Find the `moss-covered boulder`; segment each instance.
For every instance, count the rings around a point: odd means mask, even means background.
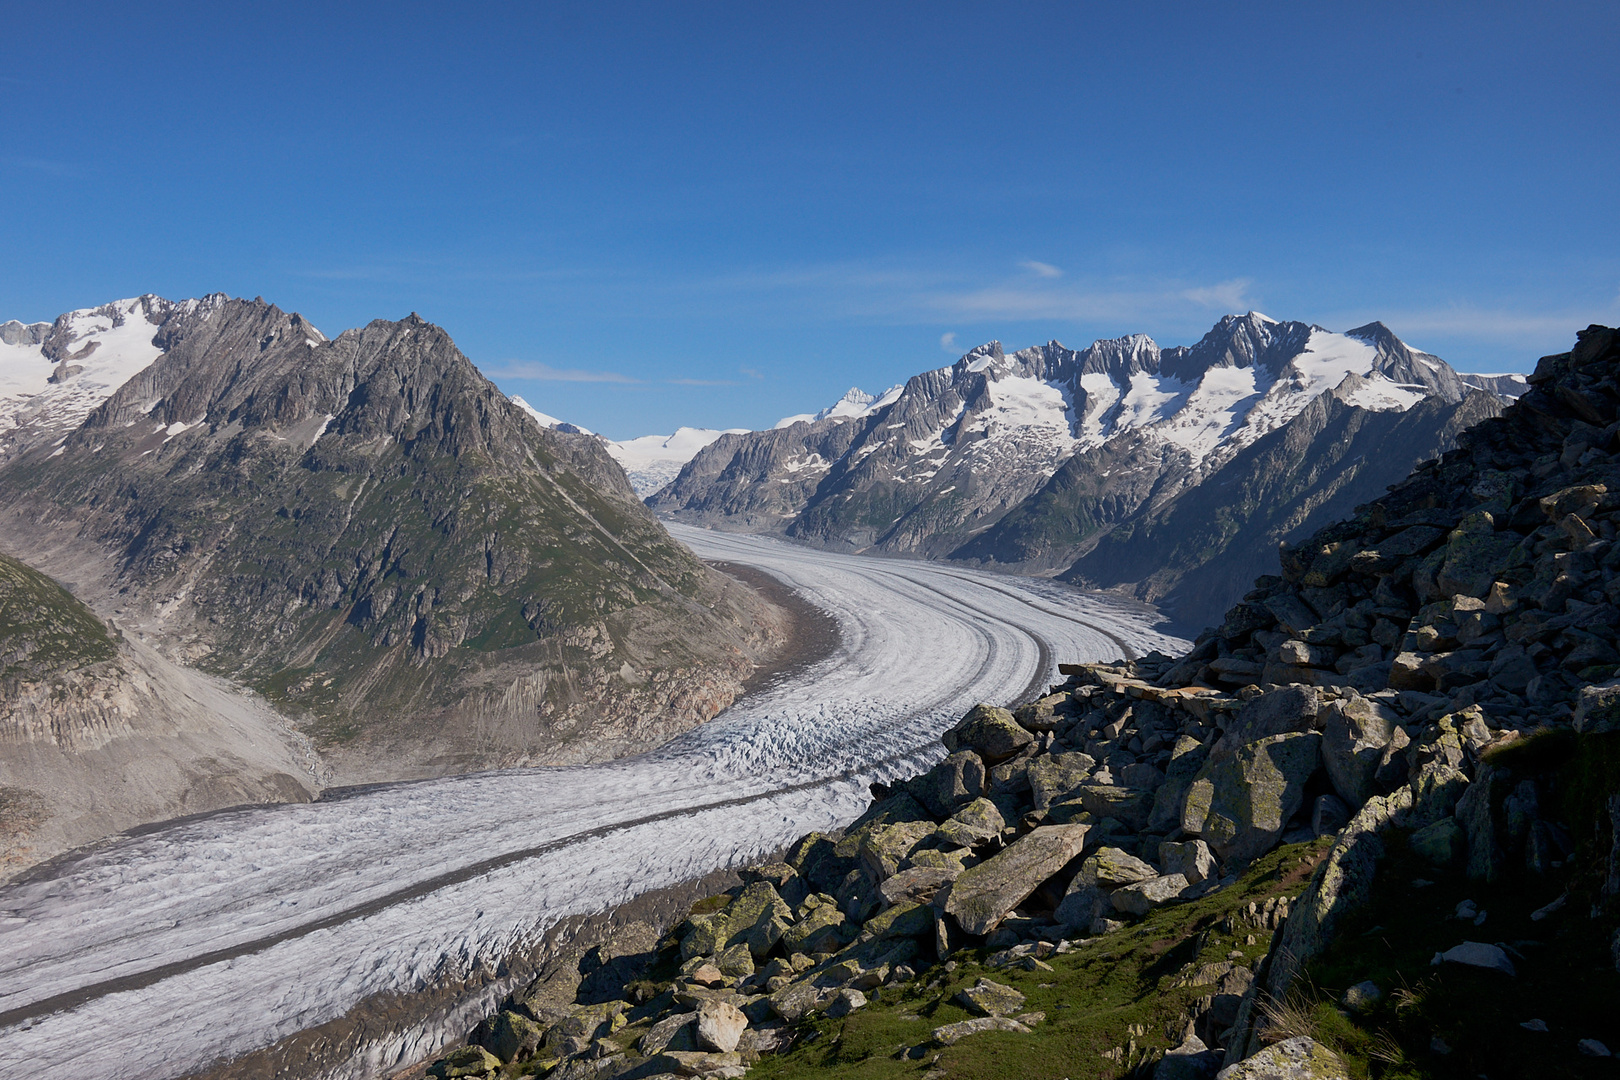
[[[1018,723],[1009,710],[981,703],[973,709],[954,727],[945,733],[943,740],[948,750],[955,752],[966,749],[974,751],[987,762],[994,764],[1012,757],[1033,743],[1035,736]]]
[[[1247,862],[1270,850],[1278,841],[1287,822],[1303,805],[1305,786],[1320,764],[1321,735],[1313,731],[1267,737],[1243,746],[1229,759],[1207,763],[1189,787],[1180,824],[1188,834],[1204,839],[1221,860]]]
[[[985,935],[1019,904],[1081,852],[1089,826],[1072,824],[1037,827],[993,857],[963,873],[950,887],[936,896],[935,905],[954,918],[964,931],[977,935]]]

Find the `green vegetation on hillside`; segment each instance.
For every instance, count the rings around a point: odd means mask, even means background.
[[[113,658],[117,648],[105,625],[88,608],[50,578],[13,558],[0,554],[0,686],[22,679],[38,679]]]

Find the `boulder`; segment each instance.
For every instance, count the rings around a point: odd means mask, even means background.
[[[801,905],[799,919],[783,933],[782,944],[788,954],[799,953],[810,954],[835,951],[845,943],[846,918],[833,898],[824,894],[814,894]]]
[[[529,1017],[511,1010],[504,1010],[495,1017],[489,1028],[487,1037],[482,1040],[483,1045],[503,1061],[510,1063],[533,1054],[543,1042],[545,1031],[542,1026]]]
[[[748,1022],[741,1010],[729,1002],[709,1001],[700,1005],[697,1011],[696,1035],[700,1043],[709,1050],[724,1053],[735,1051],[742,1033],[748,1027]]]
[[[874,937],[903,937],[914,938],[927,936],[932,933],[934,926],[933,909],[925,904],[912,902],[901,902],[890,907],[866,921],[862,928],[862,934]]]
[[[670,1050],[663,1053],[652,1059],[649,1065],[660,1074],[671,1074],[690,1077],[709,1076],[742,1076],[744,1072],[741,1056],[736,1053],[708,1053]]]
[[[1180,873],[1156,877],[1114,890],[1110,895],[1110,903],[1116,911],[1142,917],[1155,908],[1176,900],[1188,889],[1189,881]]]
[[[1352,808],[1360,808],[1375,792],[1375,778],[1386,747],[1390,744],[1398,716],[1384,704],[1357,695],[1352,695],[1326,706],[1324,715],[1322,751],[1323,763],[1336,792]]]
[[[932,1031],[933,1042],[941,1046],[950,1046],[968,1036],[989,1031],[1001,1031],[1027,1034],[1032,1032],[1031,1028],[1015,1020],[1005,1017],[981,1017],[940,1026]]]
[[[851,988],[842,988],[835,993],[825,1009],[826,1016],[837,1018],[842,1018],[867,1005],[867,1000],[865,996],[860,990]]]
[[[810,892],[808,884],[797,872],[793,866],[785,862],[776,862],[741,870],[740,875],[745,885],[761,879],[769,882],[784,901],[791,907],[797,907]]]
[[[1267,737],[1314,730],[1325,700],[1322,690],[1312,686],[1288,685],[1256,696],[1241,707],[1228,728],[1212,749],[1211,759],[1221,759],[1232,756],[1242,747]]]
[[[936,831],[933,821],[908,821],[894,824],[878,824],[866,826],[860,838],[858,851],[862,866],[873,881],[880,883],[897,872],[902,860],[925,838]]]
[[[1620,730],[1620,680],[1612,680],[1601,685],[1582,687],[1573,719],[1574,728],[1578,733],[1592,734],[1605,733]]]
[[[987,934],[1015,907],[1081,852],[1089,826],[1073,824],[1037,827],[991,858],[967,870],[935,898],[935,905],[954,918],[964,931],[976,935]]]
[[[1350,1080],[1347,1068],[1337,1054],[1306,1036],[1298,1036],[1265,1048],[1252,1056],[1222,1069],[1217,1075],[1217,1080]]]
[[[1460,859],[1466,849],[1466,837],[1461,826],[1454,817],[1448,817],[1413,832],[1408,839],[1409,849],[1429,863],[1439,866],[1449,865]]]
[[[1087,754],[1070,752],[1038,755],[1030,759],[1026,771],[1035,809],[1044,810],[1078,788],[1096,768],[1096,762]]]
[[[1099,887],[1092,878],[1081,872],[1074,879],[1054,912],[1054,919],[1061,925],[1086,934],[1096,920],[1110,910],[1107,891]]]
[[[727,947],[745,944],[754,957],[762,957],[769,953],[792,923],[792,910],[769,881],[758,880],[746,886],[725,912],[727,935],[725,942]]]
[[[1512,961],[1503,949],[1493,944],[1466,941],[1459,945],[1436,955],[1434,962],[1437,966],[1441,963],[1453,963],[1498,972],[1516,978],[1516,970]]]
[[[794,866],[812,891],[831,894],[857,862],[853,854],[846,856],[838,854],[836,843],[829,837],[817,831],[804,836],[792,846],[785,860],[790,865]]]
[[[1152,1080],[1210,1080],[1219,1072],[1221,1056],[1211,1050],[1195,1035],[1188,1035],[1182,1044],[1168,1051],[1155,1067],[1152,1073]]]
[[[1175,741],[1166,770],[1165,780],[1155,793],[1154,802],[1149,818],[1148,828],[1153,832],[1167,833],[1179,826],[1182,806],[1187,788],[1209,757],[1209,747],[1188,735],[1181,735]]]
[[[1216,876],[1217,869],[1214,857],[1205,841],[1195,840],[1183,842],[1162,841],[1158,850],[1160,864],[1165,874],[1181,874],[1190,884],[1197,884]]]
[[[961,873],[960,869],[953,870],[919,866],[898,872],[880,885],[879,891],[884,903],[890,905],[905,903],[929,903],[941,887],[955,880]]]
[[[1286,823],[1303,804],[1305,785],[1319,765],[1321,736],[1313,732],[1270,736],[1244,746],[1225,760],[1210,760],[1188,788],[1181,824],[1186,833],[1204,839],[1222,861],[1248,862],[1270,850],[1280,837]]]
[[[690,1025],[694,1025],[700,1014],[696,1011],[675,1013],[660,1020],[651,1027],[635,1045],[643,1056],[650,1057],[669,1049],[680,1050],[697,1050],[697,1035],[694,1027],[684,1031]]]
[[[753,975],[756,969],[754,961],[755,955],[748,943],[744,941],[722,948],[715,956],[713,967],[719,970],[728,981]]]
[[[980,797],[963,807],[938,827],[938,838],[948,846],[972,848],[998,839],[1007,822],[1001,812],[991,800]]]
[[[985,764],[978,754],[969,749],[953,752],[927,773],[909,782],[907,789],[927,810],[935,819],[948,818],[982,795],[985,781]],[[1027,738],[1034,738],[1020,728],[1016,728]]]
[[[981,703],[973,709],[954,727],[945,733],[942,740],[949,751],[972,750],[991,765],[1010,758],[1034,742],[1035,736],[1019,724],[1009,710]]]
[[[1341,999],[1341,1003],[1345,1009],[1353,1013],[1365,1013],[1371,1011],[1384,997],[1383,991],[1376,983],[1367,980],[1348,987]]]
[[[789,1023],[796,1023],[805,1016],[819,1008],[823,999],[823,992],[807,980],[791,983],[772,993],[768,997],[769,1008],[778,1016]]]
[[[1080,802],[1084,809],[1098,818],[1112,818],[1120,822],[1133,831],[1142,831],[1148,827],[1153,811],[1155,792],[1127,788],[1106,784],[1087,783],[1078,788]]]
[[[1144,881],[1159,876],[1159,871],[1151,864],[1117,847],[1105,846],[1100,848],[1082,863],[1080,873],[1103,889],[1111,889]]]
[[[427,1076],[448,1080],[464,1077],[479,1077],[488,1075],[500,1068],[502,1062],[482,1046],[470,1045],[452,1051],[432,1064],[427,1071]]]
[[[981,977],[972,987],[965,988],[957,993],[953,1000],[966,1010],[979,1016],[1010,1016],[1017,1013],[1023,1006],[1026,999],[1024,995],[1012,988]]]

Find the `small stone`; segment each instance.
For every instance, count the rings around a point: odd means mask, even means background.
[[[1465,899],[1458,904],[1455,909],[1454,918],[1461,920],[1472,920],[1478,913],[1477,905],[1470,899]]]
[[[1341,1000],[1345,1008],[1355,1013],[1367,1012],[1383,998],[1383,992],[1374,982],[1367,980],[1351,986],[1345,993]]]
[[[730,981],[714,964],[706,962],[700,965],[687,976],[690,980],[700,985],[713,988],[724,985]]]
[[[1519,1026],[1528,1031],[1540,1033],[1545,1033],[1549,1030],[1547,1024],[1542,1020],[1538,1018],[1523,1022]]]
[[[1604,1058],[1610,1057],[1611,1053],[1605,1044],[1595,1039],[1583,1039],[1578,1042],[1577,1047],[1580,1053],[1585,1056]]]
[[[1516,969],[1504,950],[1496,945],[1467,941],[1438,955],[1438,961],[1497,971],[1503,974],[1516,977]]]
[[[1436,1036],[1431,1039],[1430,1048],[1431,1052],[1443,1056],[1448,1055],[1452,1052],[1452,1048],[1447,1044],[1445,1040],[1439,1036]]]

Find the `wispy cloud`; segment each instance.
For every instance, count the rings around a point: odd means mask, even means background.
[[[745,385],[740,380],[716,380],[689,378],[682,378],[662,380],[665,385],[704,387],[737,386]]]
[[[10,157],[5,159],[11,165],[50,176],[62,178],[77,178],[84,175],[84,170],[79,166],[72,163],[48,159],[28,157]]]
[[[745,367],[739,367],[739,373],[753,380],[764,380],[763,374],[756,369]]]
[[[1039,277],[1049,279],[1061,277],[1063,272],[1060,268],[1045,262],[1033,260],[1026,260],[1019,263],[1020,266],[1034,273]]]
[[[490,374],[501,377],[531,379],[540,381],[594,383],[636,384],[642,381],[620,373],[579,369],[559,369],[543,362],[531,361],[504,361],[492,366],[489,370]]]
[[[1213,285],[1184,290],[1182,294],[1185,298],[1203,307],[1229,313],[1249,310],[1253,306],[1247,296],[1253,280],[1241,277]]]
[[[957,350],[957,333],[953,331],[941,335],[939,341],[941,347],[943,351],[954,354]]]

